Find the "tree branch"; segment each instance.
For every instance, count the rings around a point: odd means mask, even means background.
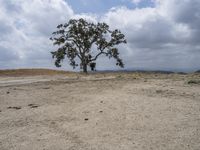
[[[107,55],[108,53],[102,51],[98,53],[95,57],[96,58],[94,58],[89,61],[94,61],[102,54],[103,54]]]

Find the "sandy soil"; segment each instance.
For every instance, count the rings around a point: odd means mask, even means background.
[[[17,77],[0,77],[0,150],[200,150],[200,85],[196,84],[187,84],[190,79],[200,80],[200,75],[183,75],[139,74],[135,73],[133,74],[95,74],[87,76],[77,74],[73,76],[62,75]]]

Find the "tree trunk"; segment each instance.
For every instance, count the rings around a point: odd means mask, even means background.
[[[83,64],[83,72],[86,73],[87,73],[87,64]]]

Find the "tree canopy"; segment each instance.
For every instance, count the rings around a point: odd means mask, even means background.
[[[70,65],[74,68],[80,65],[83,70],[83,72],[87,72],[87,66],[95,63],[97,59],[98,59],[100,55],[104,55],[110,58],[114,58],[116,61],[116,65],[121,66],[119,67],[124,67],[124,64],[122,60],[119,56],[118,48],[116,46],[122,43],[126,43],[126,40],[124,34],[122,34],[120,30],[117,29],[113,31],[111,31],[106,23],[100,23],[94,24],[96,23],[89,22],[83,19],[71,19],[68,23],[57,25],[57,31],[53,32],[50,40],[52,40],[54,45],[58,45],[58,50],[51,52],[53,57],[55,60],[55,64],[57,67],[61,67],[61,63],[66,57],[70,60]]]

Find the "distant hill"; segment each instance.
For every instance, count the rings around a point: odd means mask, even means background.
[[[199,70],[194,73],[200,73],[200,70]]]
[[[135,72],[142,73],[148,73],[163,74],[172,74],[175,72],[171,71],[167,71],[157,70],[153,71],[141,70],[101,70],[96,72],[107,73],[105,72],[117,73],[121,72],[124,73],[122,72],[127,73],[137,73]]]
[[[57,70],[45,69],[13,69],[11,70],[0,70],[0,76],[30,76],[45,75],[55,75],[60,74],[61,76],[61,74],[65,75],[74,74],[74,72],[64,71]]]
[[[59,70],[45,69],[12,69],[10,70],[0,70],[0,77],[3,76],[14,76],[12,77],[19,76],[29,76],[46,75],[72,75],[76,74],[76,72],[66,71]],[[96,70],[98,71],[94,72],[89,71],[89,75],[91,72],[92,74],[99,73],[139,73],[152,74],[172,74],[176,72],[170,71],[156,70],[152,71],[142,70]],[[182,74],[186,74],[188,73],[181,72],[177,72],[175,73]],[[200,70],[196,72],[196,73],[200,73]]]

